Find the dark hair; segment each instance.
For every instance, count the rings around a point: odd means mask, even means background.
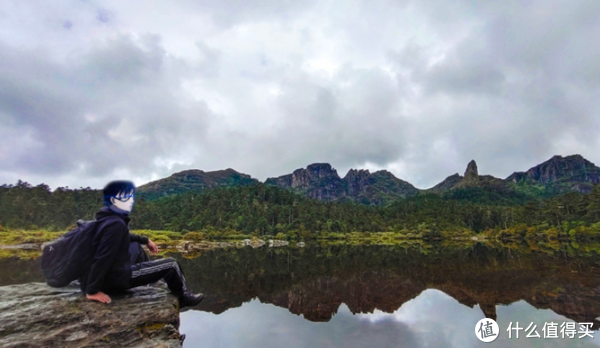
[[[119,180],[117,181],[113,181],[109,183],[105,186],[103,190],[104,200],[104,204],[108,206],[112,204],[110,200],[113,196],[114,197],[120,193],[129,194],[129,193],[134,194],[136,189],[134,183],[130,181]]]

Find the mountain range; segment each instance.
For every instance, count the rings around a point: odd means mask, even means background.
[[[264,184],[291,190],[299,194],[322,201],[341,202],[351,201],[362,204],[375,205],[388,203],[396,200],[421,194],[457,195],[466,192],[480,191],[492,192],[506,196],[523,195],[534,197],[547,197],[568,192],[590,192],[594,185],[600,184],[600,168],[580,155],[556,156],[524,172],[515,172],[505,179],[501,179],[488,175],[479,175],[477,165],[473,159],[468,164],[463,176],[455,173],[430,189],[422,190],[384,170],[372,172],[364,169],[350,169],[343,179],[329,163],[314,163],[284,175],[267,179]],[[176,173],[168,177],[138,187],[138,193],[150,199],[192,191],[199,192],[212,188],[251,185],[261,183],[257,179],[230,169],[208,172],[194,169]]]

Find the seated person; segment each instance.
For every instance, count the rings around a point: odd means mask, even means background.
[[[141,248],[140,244],[146,244],[152,253],[158,253],[158,247],[148,238],[130,233],[128,226],[130,220],[129,215],[134,205],[135,185],[129,181],[112,181],[103,190],[105,206],[96,213],[96,220],[102,221],[93,235],[92,248],[94,255],[93,261],[90,267],[79,280],[81,289],[86,295],[87,299],[104,303],[110,303],[111,299],[105,292],[124,290],[164,280],[171,291],[179,299],[180,307],[194,306],[201,302],[204,294],[194,294],[188,291],[183,273],[177,261],[172,258],[167,258],[150,261]]]

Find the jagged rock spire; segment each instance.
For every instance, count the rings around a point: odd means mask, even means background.
[[[472,182],[479,181],[478,169],[475,160],[471,160],[468,165],[464,175],[464,180],[468,182]]]

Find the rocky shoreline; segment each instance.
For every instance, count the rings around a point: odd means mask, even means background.
[[[266,241],[259,239],[245,239],[238,241],[225,241],[221,242],[207,241],[200,241],[196,242],[187,240],[179,242],[175,247],[176,250],[182,253],[197,251],[202,251],[223,248],[241,248],[246,247],[259,248],[264,246],[273,247],[289,246],[291,244],[287,241],[270,239]],[[298,247],[304,247],[306,243],[300,242],[294,244]]]
[[[158,241],[156,243],[163,252],[171,252],[175,251],[184,254],[194,255],[200,252],[217,249],[230,248],[239,248],[248,247],[257,248],[265,246],[270,247],[277,247],[290,246],[290,242],[282,240],[278,240],[244,239],[245,240],[225,241],[214,241],[202,240],[198,241],[180,240],[170,242]],[[4,245],[0,244],[0,250],[5,252],[0,254],[0,258],[5,257],[19,256],[21,254],[28,258],[31,257],[38,257],[41,253],[43,243],[25,243],[21,244]],[[301,248],[305,246],[304,242],[293,243],[293,246]]]

